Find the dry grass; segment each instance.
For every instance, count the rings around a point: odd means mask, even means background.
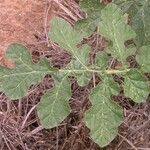
[[[18,101],[10,101],[2,92],[0,95],[0,150],[100,150],[101,148],[94,143],[92,141],[89,136],[89,130],[84,126],[83,119],[84,113],[90,105],[88,98],[88,94],[93,84],[93,79],[88,86],[83,88],[79,87],[75,79],[71,77],[72,89],[72,97],[70,101],[70,105],[72,109],[72,113],[57,127],[50,130],[43,129],[39,122],[36,111],[36,107],[42,95],[53,86],[53,82],[50,76],[46,76],[40,84],[32,86],[25,97]],[[10,43],[16,41],[26,44],[30,49],[35,63],[42,57],[46,57],[58,68],[64,67],[70,60],[70,56],[63,50],[48,40],[47,35],[48,25],[49,21],[54,14],[56,14],[64,18],[72,24],[80,18],[82,18],[82,14],[76,1],[72,0],[53,0],[35,1],[37,0],[30,1],[6,0],[2,2],[0,0],[0,8],[4,4],[4,10],[0,9],[0,14],[1,14],[6,21],[5,24],[0,21],[0,42],[2,49]],[[116,99],[124,109],[125,118],[123,123],[120,127],[118,136],[109,146],[104,149],[108,150],[145,150],[150,149],[150,103],[147,99],[147,102],[140,104],[136,104],[120,95]],[[92,64],[92,59],[97,51],[101,50],[105,47],[106,43],[101,37],[95,34],[83,42],[87,42],[92,46],[91,57],[91,62]],[[25,15],[20,18],[17,20],[16,16],[18,12]],[[13,32],[8,30],[10,27],[14,30]],[[97,78],[93,76],[94,81],[97,82]],[[15,13],[10,14],[9,10]],[[6,15],[8,15],[8,19],[5,19]],[[14,24],[9,24],[10,20]],[[115,66],[115,61],[111,64]],[[9,9],[7,4],[11,5]],[[8,27],[4,25],[8,24]],[[17,10],[14,8],[18,7]],[[24,20],[28,19],[27,22]],[[4,12],[8,11],[8,13]]]

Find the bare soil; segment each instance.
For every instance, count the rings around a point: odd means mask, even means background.
[[[6,97],[4,93],[0,93],[0,150],[101,150],[101,148],[90,139],[89,133],[89,129],[86,128],[83,121],[84,112],[90,107],[90,103],[88,99],[88,94],[92,85],[93,81],[86,87],[79,87],[75,79],[71,78],[72,88],[72,97],[70,101],[70,105],[72,109],[72,113],[57,127],[52,129],[43,129],[37,117],[36,107],[42,95],[53,86],[53,82],[50,76],[46,76],[38,85],[31,86],[26,96],[18,101],[11,101]],[[49,23],[53,15],[57,15],[64,18],[72,24],[74,24],[79,18],[83,18],[83,12],[79,9],[78,1],[70,0],[31,0],[0,0],[0,64],[11,68],[11,62],[4,56],[6,48],[10,43],[17,42],[22,43],[28,47],[33,57],[33,61],[36,62],[42,57],[47,57],[56,67],[60,68],[66,65],[70,60],[70,56],[62,49],[47,39],[47,32],[49,28]],[[150,150],[150,103],[149,98],[145,103],[137,104],[134,103],[130,100],[125,98],[121,95],[114,98],[124,109],[124,121],[120,127],[118,135],[110,145],[103,149],[108,150]],[[95,53],[97,50],[101,50],[105,47],[106,43],[100,36],[94,35],[85,40],[92,48],[91,54]]]

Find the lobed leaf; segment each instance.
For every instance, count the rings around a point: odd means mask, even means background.
[[[132,6],[135,1],[131,0],[114,0],[111,2],[115,3],[115,4],[120,6],[124,13],[125,13],[131,8],[129,7],[133,7]],[[134,8],[133,11],[134,13]]]
[[[80,4],[81,10],[82,8],[85,12],[90,13],[93,11],[97,11],[101,10],[104,6],[105,5],[99,2],[101,1],[97,0],[80,0]]]
[[[71,54],[73,50],[74,51],[75,48],[76,50],[76,45],[80,43],[82,38],[80,34],[80,33],[73,29],[69,23],[63,19],[59,18],[60,17],[56,17],[54,18],[53,18],[51,22],[49,34],[49,38],[54,42],[58,43],[60,47],[64,48],[64,49],[69,51]]]
[[[114,0],[114,4],[115,3],[121,7],[124,12],[129,14],[130,20],[130,24],[137,35],[135,41],[138,47],[142,47],[141,46],[150,44],[150,12],[150,1],[148,0],[130,0],[123,1],[121,0]]]
[[[107,68],[108,64],[108,62],[109,58],[106,52],[99,52],[96,54],[96,58],[95,63],[94,65],[96,69],[97,68],[100,70],[105,70]]]
[[[105,5],[101,3],[97,0],[80,0],[80,8],[87,13],[87,18],[83,19],[80,20],[76,22],[75,27],[75,28],[78,32],[79,30],[81,35],[82,32],[83,36],[89,36],[95,31],[97,26],[98,26],[98,24],[101,19],[100,16],[101,18],[101,11],[105,6]]]
[[[79,20],[75,23],[75,27],[74,27],[76,31],[80,31],[82,33],[80,34],[84,36],[82,37],[87,37],[91,35],[92,33],[93,35],[93,33],[96,29],[96,27],[99,21],[99,18],[93,19],[95,18],[90,17],[92,18],[89,17],[88,18]]]
[[[88,46],[80,48],[77,48],[76,44],[77,45],[81,39],[80,40],[79,32],[75,31],[67,22],[61,19],[57,18],[55,18],[52,22],[52,29],[49,33],[50,36],[52,40],[53,40],[57,43],[63,48],[67,49],[72,55],[72,60],[69,65],[64,69],[68,72],[69,72],[76,77],[79,85],[81,86],[85,86],[90,81],[91,77],[91,73],[88,72],[89,56],[89,50],[90,50]]]
[[[117,129],[122,121],[123,115],[123,110],[116,103],[112,101],[112,96],[118,94],[120,90],[118,85],[110,74],[121,74],[125,79],[123,87],[125,96],[130,98],[137,102],[142,102],[148,97],[149,91],[149,87],[148,82],[143,74],[137,69],[130,69],[125,67],[118,70],[108,68],[108,62],[109,58],[107,52],[111,53],[113,57],[115,57],[124,64],[128,56],[134,54],[135,50],[133,47],[125,47],[125,42],[135,37],[135,33],[134,32],[127,23],[127,17],[123,15],[123,12],[114,4],[108,4],[102,11],[102,21],[99,25],[101,34],[112,42],[106,52],[98,52],[95,59],[95,64],[91,65],[90,64],[89,56],[90,50],[88,46],[78,47],[77,46],[83,38],[82,29],[78,31],[71,27],[71,25],[64,20],[57,17],[52,20],[51,29],[48,36],[61,47],[67,50],[72,56],[71,62],[64,68],[59,70],[51,67],[46,59],[42,59],[38,64],[33,64],[30,54],[25,47],[19,44],[12,44],[7,51],[7,56],[16,64],[15,68],[11,69],[0,67],[0,90],[6,93],[11,98],[16,99],[23,96],[31,84],[36,84],[47,74],[53,75],[52,76],[56,85],[43,96],[38,106],[38,115],[44,128],[51,128],[56,126],[64,120],[70,113],[69,99],[71,98],[71,86],[69,82],[68,76],[73,76],[77,78],[77,81],[80,86],[86,86],[91,79],[93,73],[97,73],[102,80],[92,91],[90,95],[90,99],[92,103],[92,107],[85,113],[85,122],[87,126],[91,130],[90,134],[92,139],[101,146],[104,147],[112,141],[117,134]],[[80,3],[84,8],[88,15],[94,16],[95,18],[99,16],[99,12],[105,6],[100,6],[98,0],[81,0]],[[149,72],[149,45],[143,46],[136,57],[136,59],[140,67],[143,72]],[[95,10],[97,10],[91,14],[90,13]],[[146,4],[141,2],[141,5]],[[93,26],[96,27],[97,23]]]
[[[113,80],[111,76],[108,76],[103,79],[102,83],[99,83],[92,91],[90,95],[90,99],[92,103],[92,107],[86,112],[85,116],[85,120],[87,127],[91,130],[90,134],[93,140],[102,147],[106,146],[107,145],[114,139],[117,134],[117,129],[121,122],[122,122],[123,116],[122,108],[118,106],[115,102],[112,101],[111,96],[114,94],[118,94],[119,90],[119,88],[115,82]]]
[[[147,98],[149,94],[150,90],[147,79],[146,79],[144,75],[142,75],[142,73],[135,69],[132,69],[134,70],[131,70],[124,76],[125,78],[123,89],[124,87],[124,93],[126,97],[130,98],[134,101],[139,103],[140,102],[144,102]]]
[[[141,47],[141,48],[137,55],[136,54],[136,59],[141,68],[143,72],[148,73],[150,72],[150,45],[146,46]]]
[[[50,68],[48,61],[45,59],[41,60],[38,64],[33,64],[31,57],[26,47],[25,47],[20,44],[13,44],[9,46],[6,52],[6,56],[12,60],[15,65],[15,68],[9,69],[10,68],[0,67],[0,90],[6,93],[6,95],[10,97],[12,99],[17,99],[23,97],[27,91],[27,89],[31,86],[29,85],[35,84],[41,81],[43,77],[47,74],[51,74],[55,72],[57,70],[51,67]]]
[[[77,83],[78,81],[79,86],[84,86],[88,84],[91,79],[91,75],[92,76],[91,72],[88,72],[89,56],[89,54],[90,50],[88,46],[85,47],[85,46],[79,49],[76,49],[76,51],[74,53],[75,58],[71,60],[71,61],[65,69],[69,70],[71,73],[71,75],[76,77],[77,79]]]
[[[113,55],[112,56],[116,58],[124,64],[128,55],[126,55],[130,52],[126,49],[125,44],[126,41],[131,39],[135,37],[135,33],[134,32],[129,25],[128,25],[126,20],[126,16],[123,15],[123,13],[120,8],[117,7],[117,5],[109,3],[102,11],[101,14],[102,21],[101,21],[99,26],[100,30],[100,34],[101,34],[106,38],[112,41],[113,45],[108,48],[110,49],[106,50]]]
[[[47,92],[42,98],[39,104],[37,110],[38,108],[38,114],[40,121],[44,128],[51,128],[56,126],[60,123],[69,115],[71,110],[69,104],[69,100],[71,97],[71,89],[69,81],[67,76],[69,75],[67,74],[57,74],[54,78],[55,83],[55,87]]]

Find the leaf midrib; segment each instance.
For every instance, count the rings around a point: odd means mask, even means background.
[[[68,70],[70,69],[62,69],[58,70],[59,73],[60,72],[68,73],[75,72],[83,73],[87,72],[94,73],[99,73],[112,74],[117,73],[115,74],[120,73],[118,74],[123,73],[130,71],[130,69],[118,70],[112,70],[114,69],[106,70],[96,70],[88,68],[88,70],[86,69],[77,69],[79,70],[73,69]],[[17,76],[21,76],[33,74],[50,74],[56,72],[58,72],[56,71],[37,71],[33,70],[35,71],[20,73],[13,73],[2,76],[0,76],[0,79],[8,78],[10,77]]]
[[[1,79],[14,76],[21,76],[33,74],[46,74],[54,72],[52,71],[31,71],[31,72],[17,73],[10,74],[2,76],[0,76],[0,80]]]
[[[84,65],[84,64],[79,58],[73,50],[75,48],[71,46],[68,42],[68,40],[67,42],[64,34],[60,29],[60,33],[64,39],[67,46],[70,50],[74,56],[83,67],[87,69],[85,70],[88,70],[87,66]]]

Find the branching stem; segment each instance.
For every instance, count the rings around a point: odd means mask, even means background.
[[[130,69],[118,70],[113,69],[105,70],[101,70],[87,69],[80,69],[82,70],[74,69],[75,70],[71,69],[70,70],[68,69],[60,69],[59,72],[69,73],[67,72],[71,73],[75,72],[78,73],[76,72],[80,73],[87,72],[95,73],[110,74],[119,74],[126,73],[130,71]]]

